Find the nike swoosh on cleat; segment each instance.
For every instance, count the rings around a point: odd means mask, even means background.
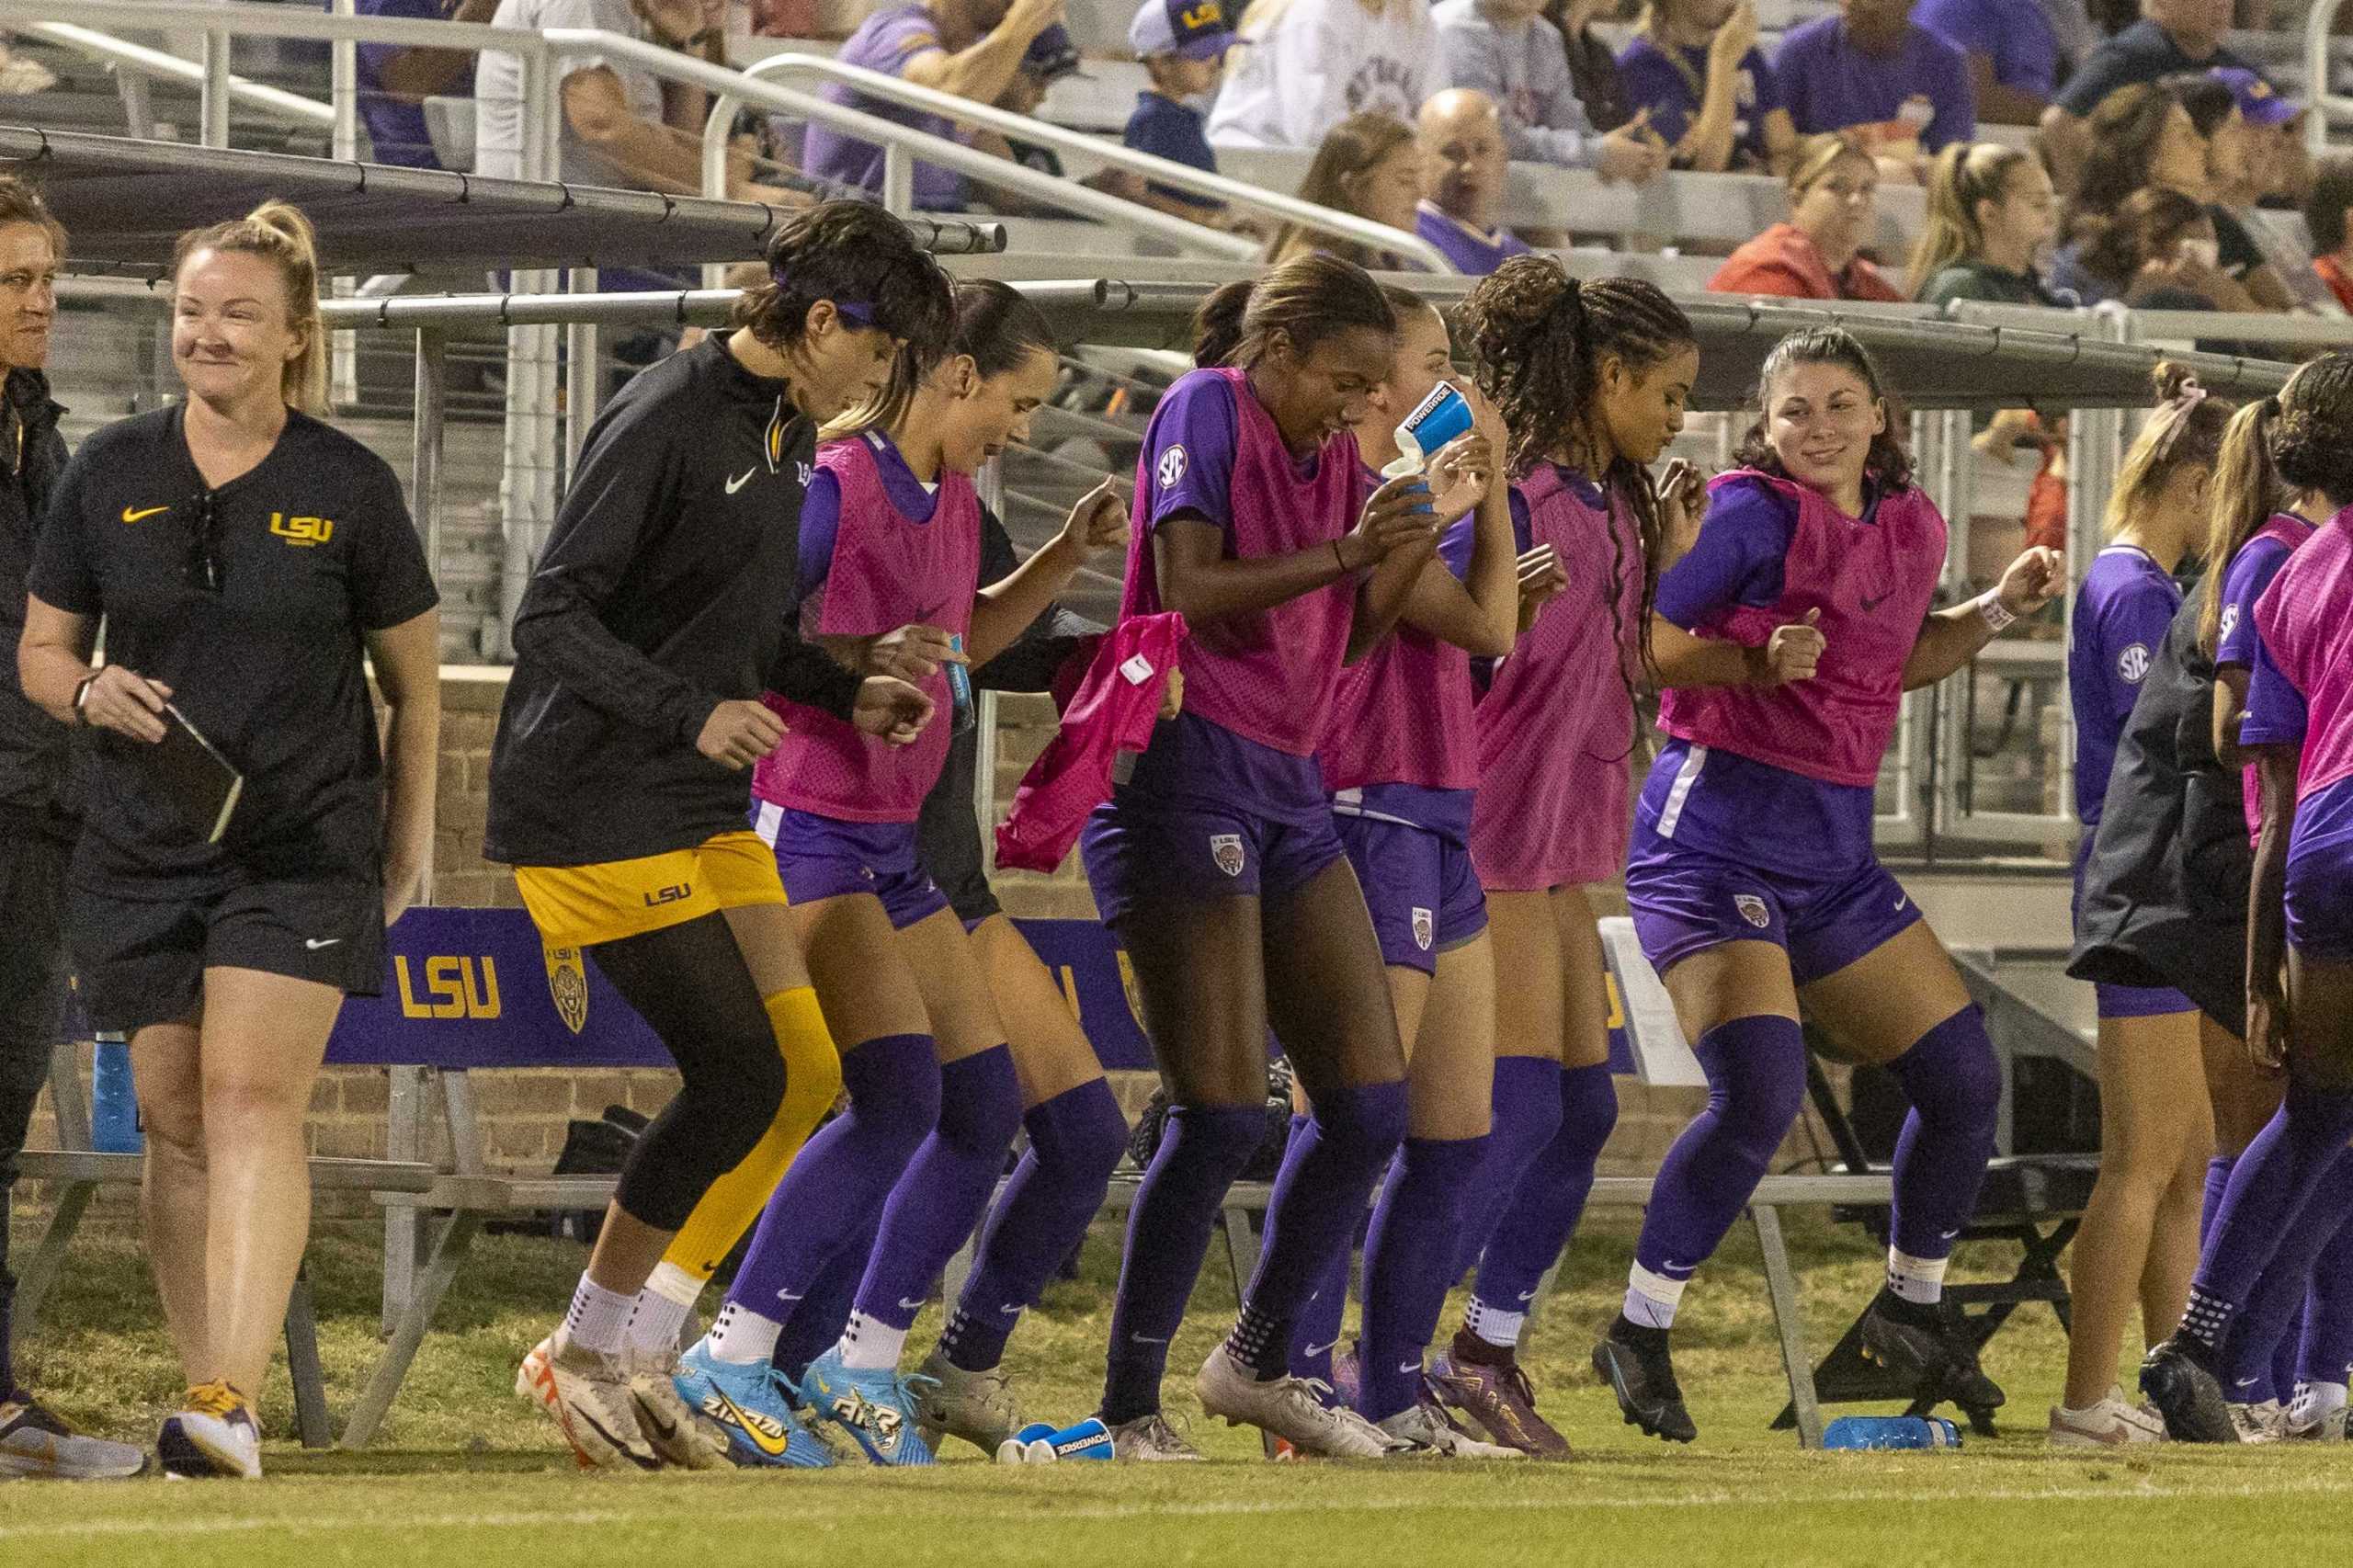
[[[782,1457],[789,1448],[790,1435],[780,1430],[772,1436],[764,1427],[774,1424],[766,1418],[760,1418],[757,1423],[715,1386],[702,1403],[705,1413],[736,1428],[758,1450],[773,1458]]]

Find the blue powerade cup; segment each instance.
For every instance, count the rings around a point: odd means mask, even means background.
[[[1029,1463],[1048,1463],[1070,1460],[1110,1460],[1114,1456],[1114,1445],[1107,1426],[1097,1417],[1089,1417],[1044,1437],[1034,1439],[1025,1446]]]
[[[1440,381],[1394,430],[1401,456],[1381,471],[1386,479],[1422,472],[1432,456],[1472,427],[1472,410],[1459,390],[1449,382]]]
[[[1000,1464],[1017,1464],[1027,1462],[1027,1449],[1031,1442],[1052,1438],[1057,1429],[1050,1423],[1033,1423],[1024,1426],[1016,1434],[1000,1444],[995,1457]]]

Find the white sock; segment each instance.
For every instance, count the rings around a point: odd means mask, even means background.
[[[2299,1386],[2290,1408],[2290,1419],[2297,1427],[2303,1428],[2315,1425],[2335,1412],[2347,1406],[2348,1395],[2347,1384],[2340,1382],[2305,1382]]]
[[[1483,1343],[1501,1348],[1515,1349],[1524,1327],[1527,1314],[1523,1312],[1506,1312],[1486,1303],[1474,1294],[1471,1297],[1465,1314],[1465,1325],[1473,1335]]]
[[[559,1335],[568,1343],[607,1354],[618,1353],[624,1346],[627,1327],[635,1304],[634,1298],[604,1289],[583,1273]]]
[[[1944,1278],[1949,1258],[1925,1259],[1904,1255],[1891,1245],[1888,1253],[1886,1278],[1888,1288],[1902,1300],[1922,1305],[1934,1305],[1941,1300]]]
[[[854,1369],[890,1369],[897,1367],[909,1331],[891,1327],[854,1310],[836,1348],[846,1367]]]
[[[1636,1264],[1630,1270],[1629,1284],[1620,1311],[1629,1321],[1639,1325],[1665,1329],[1672,1326],[1688,1280],[1673,1279],[1654,1273]]]
[[[654,1354],[675,1354],[685,1321],[699,1290],[699,1281],[670,1264],[660,1265],[637,1299],[629,1328],[629,1343],[633,1349]],[[678,1292],[683,1289],[688,1292],[682,1299]]]
[[[725,1363],[740,1365],[766,1362],[772,1358],[783,1324],[761,1315],[732,1301],[723,1306],[706,1340],[715,1359]]]

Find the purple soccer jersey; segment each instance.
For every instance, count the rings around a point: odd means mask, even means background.
[[[1425,201],[1416,204],[1415,233],[1437,247],[1460,274],[1482,277],[1493,272],[1506,258],[1529,253],[1529,247],[1508,229],[1497,228],[1484,233]]]
[[[824,448],[804,501],[802,517],[803,632],[810,636],[874,636],[916,622],[961,635],[969,629],[979,567],[980,505],[969,477],[942,469],[936,495],[916,481],[886,435],[872,431]],[[849,822],[914,822],[947,759],[951,726],[937,718],[912,744],[898,747],[865,734],[835,717],[768,692],[762,699],[788,722],[789,731],[777,750],[755,767],[752,793],[760,801]],[[946,675],[938,671],[920,684],[943,717],[951,704]]]
[[[2274,514],[2234,555],[2224,574],[2216,655],[2216,666],[2234,665],[2250,671],[2255,663],[2257,640],[2254,607],[2290,554],[2312,536],[2314,525],[2293,514]],[[2243,787],[2245,815],[2251,843],[2260,829],[2260,803],[2255,770],[2251,765],[2243,773]]]
[[[2137,694],[2183,597],[2171,575],[2138,546],[2110,545],[2096,556],[2077,592],[2068,658],[2068,690],[2076,734],[2075,801],[2078,819],[2088,831],[2098,824],[2117,747]]]
[[[1358,508],[1360,464],[1353,434],[1340,431],[1303,461],[1293,457],[1240,369],[1216,368],[1190,371],[1165,394],[1147,428],[1137,472],[1135,518],[1121,607],[1121,617],[1161,611],[1153,537],[1163,520],[1183,513],[1221,528],[1229,558],[1282,555],[1331,545],[1353,527]],[[1346,577],[1267,608],[1194,626],[1184,657],[1186,712],[1275,751],[1310,758],[1323,739],[1346,654],[1356,583]]]
[[[935,20],[923,4],[911,3],[886,6],[868,17],[842,45],[836,58],[845,63],[899,77],[912,60],[942,48]],[[802,167],[811,176],[879,193],[883,184],[883,148],[812,120],[804,132]],[[970,135],[944,118],[868,98],[842,85],[827,82],[817,90],[823,98],[934,135],[969,142]],[[911,176],[915,205],[929,210],[953,210],[964,205],[969,183],[963,176],[940,166],[915,163]]]

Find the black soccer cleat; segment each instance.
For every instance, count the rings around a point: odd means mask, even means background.
[[[1858,1324],[1863,1358],[1915,1381],[1919,1397],[1947,1400],[1969,1411],[1991,1411],[2006,1403],[2005,1392],[1982,1370],[1974,1347],[1958,1313],[1904,1301],[1883,1288]]]
[[[2140,1369],[2139,1385],[2163,1416],[2168,1437],[2185,1443],[2235,1443],[2241,1440],[2217,1378],[2177,1335],[2149,1351]]]
[[[1595,1371],[1609,1385],[1620,1407],[1624,1422],[1664,1440],[1688,1444],[1697,1437],[1697,1428],[1687,1409],[1672,1367],[1665,1330],[1631,1325],[1621,1317],[1595,1346],[1590,1358]]]

